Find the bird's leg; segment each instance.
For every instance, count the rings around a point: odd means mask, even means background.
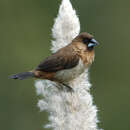
[[[56,84],[55,85],[56,88],[60,90],[62,90],[62,86],[64,86],[60,83],[55,81]]]
[[[66,87],[68,92],[74,92],[73,88],[68,85],[64,83],[55,81],[57,85],[56,86],[58,89],[63,90],[64,87]]]
[[[64,83],[61,84],[64,85],[68,90],[68,92],[74,92],[73,88],[68,85]]]

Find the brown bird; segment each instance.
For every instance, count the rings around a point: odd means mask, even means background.
[[[14,79],[18,79],[22,80],[31,77],[33,77],[41,79],[46,79],[60,83],[67,86],[66,84],[71,80],[72,80],[77,77],[82,73],[83,73],[85,69],[89,67],[94,60],[94,46],[98,45],[98,43],[93,37],[93,36],[88,33],[84,32],[80,34],[77,37],[73,39],[71,43],[57,51],[57,52],[52,54],[52,55],[47,58],[36,67],[33,71],[25,72],[14,75],[13,74],[10,78]]]

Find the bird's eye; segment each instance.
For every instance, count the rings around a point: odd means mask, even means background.
[[[87,38],[83,38],[83,43],[88,43],[89,41],[89,39]]]

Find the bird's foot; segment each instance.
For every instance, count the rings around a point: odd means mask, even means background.
[[[67,92],[72,92],[70,93],[74,92],[73,88],[68,85],[67,85],[64,83],[61,84],[67,88]]]
[[[74,92],[73,88],[68,85],[64,83],[55,82],[58,84],[56,86],[58,89],[63,91],[65,89],[63,88],[67,88],[65,90],[68,92],[72,92],[70,93]]]

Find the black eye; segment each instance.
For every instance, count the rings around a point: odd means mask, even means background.
[[[89,41],[89,39],[87,38],[83,38],[83,43],[88,43]]]

